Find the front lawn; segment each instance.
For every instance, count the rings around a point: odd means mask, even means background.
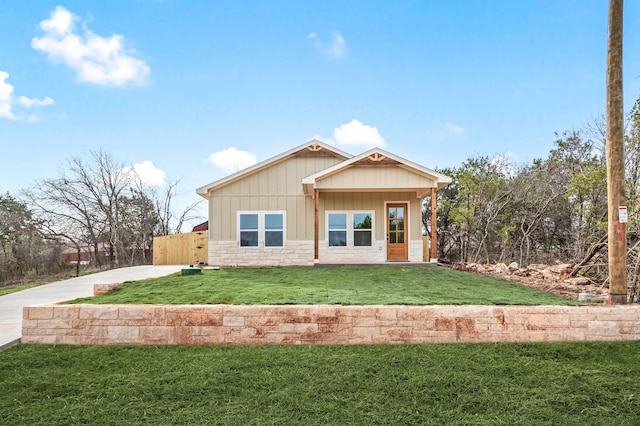
[[[74,268],[70,268],[61,272],[47,275],[29,276],[23,278],[23,281],[16,283],[10,283],[0,282],[0,296],[6,295],[58,281],[76,278],[75,266]],[[87,266],[86,268],[84,265],[81,269],[81,276],[100,272],[101,269],[95,267]]]
[[[0,353],[0,416],[6,425],[97,424],[201,425],[208,424],[235,425],[409,425],[638,425],[640,421],[640,342],[597,343],[394,345],[351,346],[280,346],[146,347],[19,345]]]
[[[346,305],[359,304],[401,304],[420,305],[441,304],[514,305],[573,304],[575,301],[508,281],[451,270],[440,267],[345,266],[330,268],[296,267],[268,268],[234,268],[215,270],[204,270],[203,274],[182,276],[178,273],[166,277],[129,283],[114,291],[102,296],[73,301],[77,303],[116,304],[342,304]]]
[[[13,284],[0,287],[0,296],[6,295],[31,288],[35,287],[49,283],[48,281],[38,280],[36,281],[22,284]]]

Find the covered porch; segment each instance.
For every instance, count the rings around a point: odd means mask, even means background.
[[[360,263],[367,264],[388,262],[423,263],[422,206],[424,197],[430,196],[432,240],[429,251],[429,262],[437,262],[436,227],[437,190],[451,182],[449,177],[380,149],[376,148],[305,178],[302,182],[305,195],[313,198],[314,212],[314,263]]]

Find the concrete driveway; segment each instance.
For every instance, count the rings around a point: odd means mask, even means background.
[[[61,302],[78,298],[93,296],[93,284],[109,284],[164,276],[181,270],[185,266],[179,265],[167,265],[157,266],[146,265],[133,267],[115,269],[52,283],[5,295],[0,297],[0,351],[19,342],[21,335],[23,312],[24,306]]]

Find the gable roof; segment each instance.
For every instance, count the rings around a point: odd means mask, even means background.
[[[192,228],[192,232],[203,232],[208,230],[208,221],[206,221],[197,225]]]
[[[309,195],[313,192],[313,189],[318,181],[343,171],[357,165],[395,165],[411,172],[428,178],[434,181],[438,189],[448,185],[453,181],[450,177],[423,166],[379,148],[373,148],[361,154],[352,157],[344,161],[326,169],[309,176],[305,177],[302,181],[304,192]]]
[[[274,165],[296,155],[309,155],[323,153],[323,152],[344,160],[351,158],[352,155],[316,139],[312,139],[307,142],[275,156],[213,182],[209,184],[196,189],[196,193],[206,198],[207,194],[211,190],[217,189],[248,176],[261,170]]]

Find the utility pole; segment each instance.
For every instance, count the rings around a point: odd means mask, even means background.
[[[611,304],[627,304],[627,269],[626,254],[627,250],[626,235],[626,201],[624,183],[623,121],[622,51],[623,15],[623,0],[609,0],[608,35],[606,110],[607,128],[606,132],[607,148],[607,179],[608,201],[608,249],[609,271],[609,300]]]

